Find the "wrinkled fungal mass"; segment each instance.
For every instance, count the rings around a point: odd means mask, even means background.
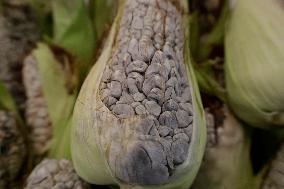
[[[109,164],[117,177],[125,182],[149,185],[166,183],[177,167],[187,159],[192,131],[193,117],[191,89],[189,83],[183,55],[184,49],[184,37],[182,21],[182,15],[175,5],[169,1],[163,0],[128,0],[123,11],[123,15],[120,22],[119,29],[112,55],[108,62],[101,79],[99,91],[101,102],[119,119],[129,119],[135,116],[139,116],[143,119],[138,125],[132,126],[137,128],[136,134],[140,135],[137,140],[127,147],[128,153],[122,154],[118,152],[121,147],[111,147],[110,152]]]

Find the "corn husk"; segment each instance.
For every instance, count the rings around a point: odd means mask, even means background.
[[[82,87],[76,103],[73,118],[73,124],[71,138],[72,159],[77,172],[82,178],[91,183],[102,185],[118,185],[122,188],[133,188],[137,189],[148,188],[161,188],[165,189],[176,188],[182,189],[190,186],[198,170],[203,153],[205,144],[205,123],[203,111],[196,82],[189,58],[189,49],[185,46],[184,56],[188,77],[190,83],[192,95],[192,104],[194,109],[193,130],[189,151],[184,163],[179,166],[167,182],[159,185],[149,185],[130,183],[125,182],[119,179],[112,170],[109,163],[108,149],[111,143],[116,143],[116,139],[121,139],[123,143],[127,143],[128,139],[123,136],[123,132],[127,133],[130,135],[135,134],[133,128],[139,125],[142,117],[136,116],[130,119],[119,119],[110,112],[100,99],[99,90],[99,86],[105,69],[115,47],[115,42],[117,35],[125,1],[121,1],[120,8],[118,14],[110,32],[108,39],[100,57],[90,72]],[[187,15],[184,15],[182,24],[187,24]],[[186,29],[186,37],[189,32]],[[179,4],[184,8],[183,4]]]
[[[212,189],[235,189],[258,188],[257,177],[254,177],[252,168],[252,164],[250,154],[251,146],[250,135],[243,125],[238,121],[227,107],[223,105],[222,110],[224,117],[222,125],[216,125],[214,119],[218,119],[210,113],[206,112],[207,121],[208,141],[203,161],[197,177],[194,182],[192,189],[205,189],[209,187]]]
[[[284,187],[284,166],[283,161],[284,163],[284,147],[283,142],[275,157],[270,164],[269,168],[267,172],[261,187],[261,189],[280,189]]]
[[[269,1],[263,0],[237,0],[232,5],[232,13],[227,27],[225,40],[226,58],[225,72],[226,78],[226,83],[230,105],[239,118],[252,125],[258,127],[279,127],[284,126],[284,96],[283,69],[284,55],[282,51],[284,47],[284,9],[279,0],[273,0]]]

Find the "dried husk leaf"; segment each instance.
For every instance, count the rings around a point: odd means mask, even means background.
[[[283,142],[275,157],[270,164],[269,168],[267,172],[261,187],[261,189],[280,189],[284,187],[284,147]]]
[[[194,182],[192,189],[204,189],[210,187],[210,189],[225,189],[229,188],[232,189],[257,188],[257,181],[253,174],[250,156],[250,148],[251,144],[249,132],[243,126],[234,116],[226,106],[222,106],[222,111],[224,114],[224,119],[222,125],[215,125],[214,119],[218,119],[208,112],[206,112],[207,121],[208,139],[203,161],[197,177]]]

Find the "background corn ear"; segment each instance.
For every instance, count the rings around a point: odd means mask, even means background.
[[[207,118],[206,122],[207,122],[208,138],[207,145],[202,164],[197,177],[193,185],[192,189],[203,189],[210,187],[210,189],[225,189],[229,188],[234,189],[243,189],[248,188],[253,189],[253,188],[257,189],[260,181],[254,176],[250,154],[251,147],[250,132],[236,119],[227,106],[223,106],[220,111],[224,114],[224,119],[222,125],[216,125],[216,121],[213,114],[206,112]]]
[[[284,55],[282,51],[284,47],[284,27],[284,10],[279,1],[277,0],[268,1],[264,0],[253,0],[249,1],[243,0],[238,0],[233,7],[227,27],[225,40],[226,58],[225,69],[226,83],[230,105],[239,118],[253,126],[270,128],[275,127],[280,127],[284,125],[283,103],[284,99],[283,67]]]

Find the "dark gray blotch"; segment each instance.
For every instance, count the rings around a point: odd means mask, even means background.
[[[179,164],[183,163],[186,159],[187,158],[188,150],[189,146],[187,141],[186,143],[186,141],[182,139],[179,139],[177,140],[172,143],[172,147],[171,150],[173,154],[173,158],[174,164]]]
[[[127,178],[127,182],[146,185],[153,185],[165,183],[168,179],[169,175],[168,169],[166,166],[166,157],[163,150],[162,145],[157,142],[151,141],[141,141],[131,147],[122,158],[119,168],[124,170],[128,175],[118,175],[118,177],[124,180]]]

